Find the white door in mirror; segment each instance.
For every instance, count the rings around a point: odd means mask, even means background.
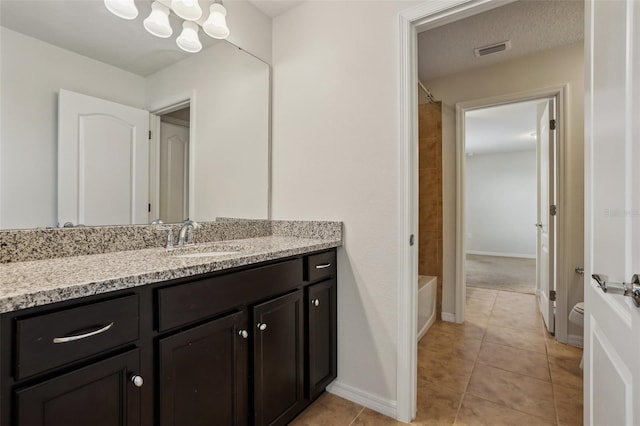
[[[148,223],[149,183],[149,113],[144,110],[61,89],[59,93],[58,126],[58,225],[63,226],[66,222],[75,225],[120,225]]]

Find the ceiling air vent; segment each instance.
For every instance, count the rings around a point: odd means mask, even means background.
[[[480,57],[508,50],[510,50],[511,46],[510,40],[505,41],[485,46],[476,48],[474,49],[474,53],[476,57]]]

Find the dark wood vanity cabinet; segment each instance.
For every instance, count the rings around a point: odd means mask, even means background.
[[[1,398],[0,426],[79,425],[131,426],[136,425],[285,425],[315,399],[336,376],[336,283],[335,248],[315,254],[296,256],[282,260],[144,286],[3,314],[1,318],[0,381]]]
[[[303,290],[297,290],[291,293],[260,304],[253,307],[253,320],[255,326],[253,358],[254,410],[256,426],[287,424],[300,411],[304,403],[304,334]]]
[[[45,425],[50,426],[93,425],[115,426],[140,424],[140,389],[132,381],[132,371],[139,371],[140,365],[139,351],[135,349],[125,353],[55,377],[33,385],[17,389],[14,394],[15,402],[15,411],[14,424],[21,426]]]
[[[159,391],[159,424],[176,426],[187,425],[193,426],[218,425],[242,425],[247,423],[247,346],[248,338],[246,312],[240,311],[172,335],[160,338],[158,343]]]

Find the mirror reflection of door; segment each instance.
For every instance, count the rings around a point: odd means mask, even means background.
[[[160,171],[159,218],[166,223],[180,222],[188,218],[188,187],[189,165],[189,122],[190,108],[187,107],[161,116],[160,131]]]

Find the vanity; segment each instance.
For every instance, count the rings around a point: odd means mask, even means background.
[[[288,423],[321,394],[337,374],[337,292],[336,248],[343,238],[299,238],[277,234],[238,240],[206,243],[169,251],[161,247],[0,265],[0,276],[5,283],[23,280],[23,293],[1,294],[0,342],[1,425],[280,425]],[[55,286],[66,274],[69,278],[63,286]]]

